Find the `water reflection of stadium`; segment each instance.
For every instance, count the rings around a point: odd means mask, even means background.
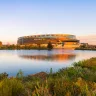
[[[39,60],[52,61],[63,62],[63,61],[75,59],[76,55],[74,54],[56,54],[54,55],[19,55],[21,58],[35,60]]]

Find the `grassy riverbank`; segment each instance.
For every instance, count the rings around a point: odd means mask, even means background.
[[[29,45],[30,46],[22,45],[24,46],[14,45],[4,45],[0,47],[0,50],[45,50],[46,49],[47,51],[48,48],[43,46],[41,47],[37,46],[33,46]]]
[[[96,51],[96,45],[82,45],[79,47],[74,49],[77,50],[91,50]]]
[[[27,45],[13,45],[15,44],[11,45],[2,45],[0,48],[0,50],[44,50],[55,49],[54,46],[51,46],[53,45],[49,42],[47,46],[43,46],[37,45],[39,46]],[[77,48],[73,48],[76,50],[91,50],[96,51],[96,46],[95,45],[93,46],[86,46],[88,47],[84,46],[81,46]],[[62,49],[62,48],[61,47],[61,49]]]
[[[77,62],[73,64],[73,67],[66,68],[62,69],[55,73],[52,72],[52,69],[50,69],[50,73],[41,72],[33,75],[29,75],[25,77],[23,75],[22,71],[20,71],[18,72],[16,77],[14,77],[8,78],[8,75],[5,73],[0,75],[0,96],[96,96],[96,58],[92,58],[87,60]]]
[[[96,48],[77,48],[74,50],[89,50],[96,51]]]

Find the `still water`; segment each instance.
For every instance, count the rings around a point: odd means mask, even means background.
[[[92,57],[96,57],[96,51],[89,51],[73,50],[68,50],[60,49],[56,49],[51,51],[45,50],[0,50],[0,73],[5,72],[6,72],[10,75],[8,76],[15,76],[20,69],[23,71],[24,75],[32,74],[43,71],[45,72],[49,72],[50,70],[51,67],[55,73],[57,71],[61,68],[69,67],[72,66],[73,61],[74,62],[76,62],[80,60],[87,59]]]

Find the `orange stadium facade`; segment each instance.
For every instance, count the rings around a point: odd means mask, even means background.
[[[75,35],[63,34],[44,34],[40,35],[35,35],[27,36],[19,37],[17,41],[17,44],[20,45],[30,45],[37,46],[38,45],[43,46],[47,46],[49,42],[51,42],[53,46],[53,48],[76,48],[80,46],[79,40],[77,40]]]

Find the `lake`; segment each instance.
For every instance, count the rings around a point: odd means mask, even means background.
[[[54,72],[58,71],[59,69],[68,67],[73,66],[71,65],[75,62],[78,62],[80,60],[88,59],[92,57],[96,57],[96,51],[91,51],[75,50],[69,50],[59,49],[55,49],[50,51],[46,50],[0,50],[0,73],[6,72],[10,75],[8,76],[16,76],[17,72],[21,69],[23,71],[24,75],[33,74],[43,71],[45,72],[49,72],[50,70],[50,68],[52,68]]]

